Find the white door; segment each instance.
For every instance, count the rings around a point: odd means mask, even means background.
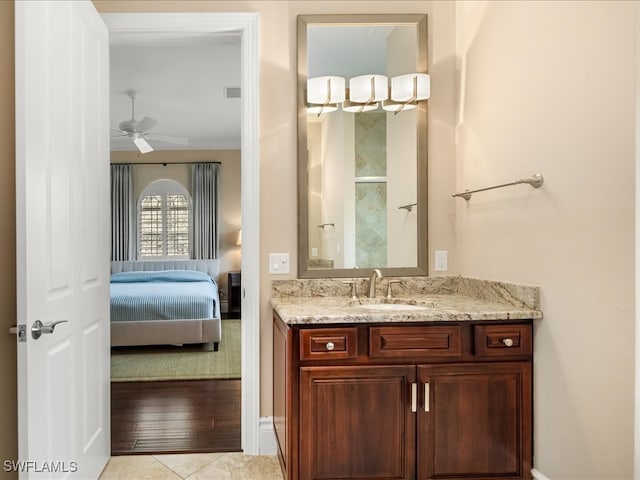
[[[15,5],[16,63],[16,154],[17,295],[18,325],[27,327],[23,341],[18,340],[19,462],[16,466],[21,472],[21,478],[96,478],[108,459],[110,450],[109,277],[109,204],[108,31],[90,1],[47,1],[18,0]],[[31,328],[37,320],[45,324],[41,338],[33,338]],[[61,321],[52,333],[46,333],[46,324]]]

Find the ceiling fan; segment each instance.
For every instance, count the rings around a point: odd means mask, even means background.
[[[175,136],[151,134],[149,131],[158,124],[158,121],[150,117],[146,116],[140,121],[135,120],[135,102],[138,92],[133,90],[125,92],[132,102],[132,110],[131,119],[123,121],[119,124],[117,129],[112,129],[113,133],[110,139],[125,137],[129,137],[141,153],[147,153],[155,150],[147,141],[154,140],[182,145],[188,144],[188,138]]]

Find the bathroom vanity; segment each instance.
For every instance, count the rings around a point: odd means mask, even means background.
[[[532,390],[533,320],[541,317],[537,289],[455,277],[401,278],[395,298],[385,299],[383,284],[378,298],[351,298],[349,287],[337,281],[304,280],[273,282],[274,420],[281,464],[287,480],[338,479],[397,479],[480,478],[529,479],[532,466]],[[356,290],[363,291],[363,283]]]

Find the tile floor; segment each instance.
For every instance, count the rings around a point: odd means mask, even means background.
[[[143,455],[123,456],[111,457],[99,480],[209,480],[283,480],[277,456],[259,456],[245,455],[241,453],[207,453],[202,454]]]

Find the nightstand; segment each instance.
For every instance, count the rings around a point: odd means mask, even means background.
[[[241,318],[241,272],[228,272],[227,288],[228,310],[228,318]]]

